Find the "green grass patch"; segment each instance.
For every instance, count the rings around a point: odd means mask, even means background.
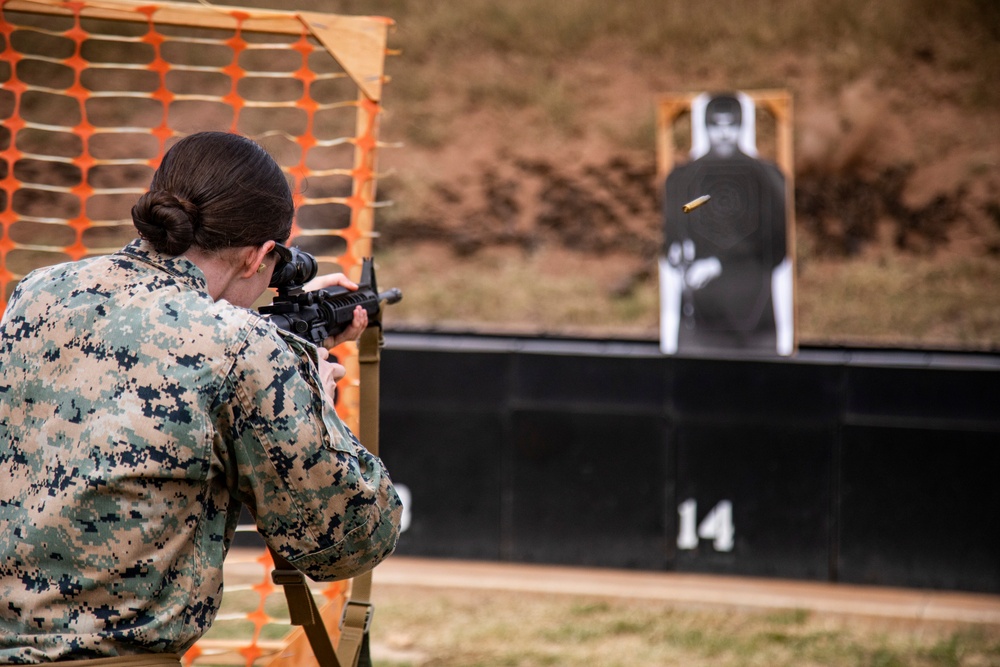
[[[996,664],[1000,628],[971,626],[955,628],[932,624],[822,617],[800,610],[761,612],[721,609],[684,609],[649,601],[603,600],[536,594],[448,591],[384,586],[375,591],[379,615],[373,634],[377,667],[401,667],[408,663],[378,658],[402,650],[420,655],[419,664],[441,666],[526,667],[538,665],[600,665],[604,667],[679,665],[726,667],[741,665],[850,667],[879,665],[925,667]],[[470,613],[473,606],[483,612]]]
[[[486,250],[469,257],[455,257],[442,248],[392,248],[379,255],[379,284],[401,287],[405,299],[387,309],[386,325],[593,336],[658,338],[659,293],[655,273],[646,277],[624,295],[613,289],[631,270],[612,261],[595,262],[589,256],[546,250],[530,253],[509,249]],[[824,260],[807,257],[799,266],[796,289],[798,335],[801,344],[887,346],[982,350],[995,349],[1000,341],[1000,292],[993,287],[1000,284],[1000,261],[990,256],[948,258],[890,253],[879,258]]]
[[[389,586],[376,586],[372,593],[377,612],[372,630],[372,653],[375,667],[535,667],[551,665],[651,666],[734,667],[740,666],[797,667],[804,665],[831,667],[929,667],[988,666],[1000,664],[1000,627],[818,615],[802,609],[763,611],[723,608],[686,608],[649,600],[607,599],[581,596]],[[212,628],[208,637],[249,640],[254,627],[247,621],[220,621]],[[226,594],[223,614],[253,613],[260,603],[255,593]],[[269,614],[284,615],[281,596],[271,596],[264,605]]]

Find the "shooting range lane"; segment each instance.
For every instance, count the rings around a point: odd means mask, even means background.
[[[941,622],[979,623],[1000,625],[1000,596],[933,591],[726,576],[722,577],[695,574],[643,572],[622,570],[440,560],[392,557],[376,569],[373,578],[375,586],[401,585],[478,590],[498,590],[656,600],[686,605],[715,605],[741,608],[809,610],[813,612]]]
[[[382,586],[408,586],[475,591],[502,591],[664,601],[682,606],[710,606],[765,610],[794,609],[818,613],[946,623],[974,623],[1000,626],[1000,596],[979,594],[728,576],[640,571],[404,557],[393,556],[375,569],[373,577],[374,596]],[[227,585],[240,580],[250,583],[261,576],[258,550],[238,549],[231,554],[226,564]]]

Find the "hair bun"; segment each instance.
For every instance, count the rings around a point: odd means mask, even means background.
[[[200,224],[200,214],[197,206],[167,191],[157,190],[148,192],[141,196],[131,211],[134,225],[141,236],[153,245],[158,252],[176,256],[188,250],[194,242],[197,228]]]

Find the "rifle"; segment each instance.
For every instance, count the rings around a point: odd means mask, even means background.
[[[378,291],[372,257],[363,259],[361,276],[356,291],[338,286],[307,292],[302,287],[316,275],[318,266],[314,256],[295,247],[287,249],[291,258],[278,265],[273,274],[269,286],[277,289],[277,295],[271,305],[259,307],[259,312],[281,329],[294,334],[317,345],[321,345],[325,339],[343,331],[351,324],[355,307],[361,304],[373,322],[379,312],[383,301],[389,304],[398,302],[402,297],[401,290],[394,288],[382,292]]]
[[[359,343],[360,393],[361,410],[359,434],[369,452],[378,457],[379,372],[380,352],[382,345],[381,302],[394,303],[402,298],[401,290],[394,288],[380,293],[377,287],[372,258],[364,258],[358,291],[337,287],[305,292],[302,287],[317,274],[316,258],[303,250],[282,247],[280,253],[284,261],[276,267],[269,286],[279,291],[271,306],[262,306],[259,311],[280,328],[319,345],[327,338],[346,329],[352,323],[355,306],[360,305],[369,313],[369,327],[363,332]],[[340,622],[340,643],[335,647],[303,574],[269,546],[274,566],[271,579],[284,589],[292,624],[302,627],[320,667],[372,667],[369,649],[369,629],[374,608],[370,601],[371,571],[354,577],[349,598],[345,601]]]

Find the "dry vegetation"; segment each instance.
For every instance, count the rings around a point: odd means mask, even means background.
[[[381,585],[374,593],[379,613],[373,626],[373,659],[376,667],[525,667],[584,665],[606,667],[645,666],[725,667],[748,666],[775,667],[920,667],[1000,664],[1000,633],[992,626],[963,626],[816,615],[804,610],[753,611],[715,608],[679,608],[671,603],[508,592],[476,592]]]
[[[990,1],[866,3],[859,0],[744,3],[712,0],[693,5],[636,0],[624,4],[582,0],[560,3],[476,0],[415,5],[397,0],[315,2],[326,11],[385,14],[398,22],[391,42],[402,54],[389,60],[383,137],[392,147],[383,151],[381,197],[394,203],[378,212],[380,281],[401,286],[407,296],[389,317],[391,326],[447,327],[656,338],[658,298],[653,266],[660,240],[659,198],[655,175],[654,109],[659,94],[725,88],[790,90],[795,99],[797,283],[798,321],[801,343],[995,349],[1000,341],[1000,130],[1000,6]]]
[[[997,350],[1000,342],[1000,85],[1000,5],[994,0],[904,0],[888,3],[842,0],[664,2],[660,0],[538,2],[534,0],[470,0],[418,4],[397,0],[294,0],[280,8],[385,15],[396,20],[384,102],[377,246],[380,284],[400,286],[407,297],[386,316],[389,327],[449,328],[656,339],[658,328],[655,264],[662,235],[655,161],[655,105],[662,94],[721,89],[786,89],[794,96],[796,289],[799,340],[803,345],[862,345]],[[274,6],[274,0],[229,0],[215,4]],[[182,131],[213,121],[195,113]],[[767,149],[767,123],[759,124]]]
[[[757,609],[567,594],[452,589],[422,586],[376,584],[372,598],[377,610],[372,628],[371,653],[375,667],[535,667],[564,665],[726,667],[758,665],[769,667],[943,667],[1000,665],[1000,629],[993,625],[842,616],[799,609]],[[260,599],[254,590],[227,591],[219,619],[206,636],[206,641],[245,640],[253,634],[254,624],[245,615],[259,611]],[[275,622],[263,626],[258,640],[267,644],[281,643],[290,629],[284,596],[278,591],[267,598],[262,610]],[[200,657],[197,665],[234,664],[241,658],[227,659]]]

